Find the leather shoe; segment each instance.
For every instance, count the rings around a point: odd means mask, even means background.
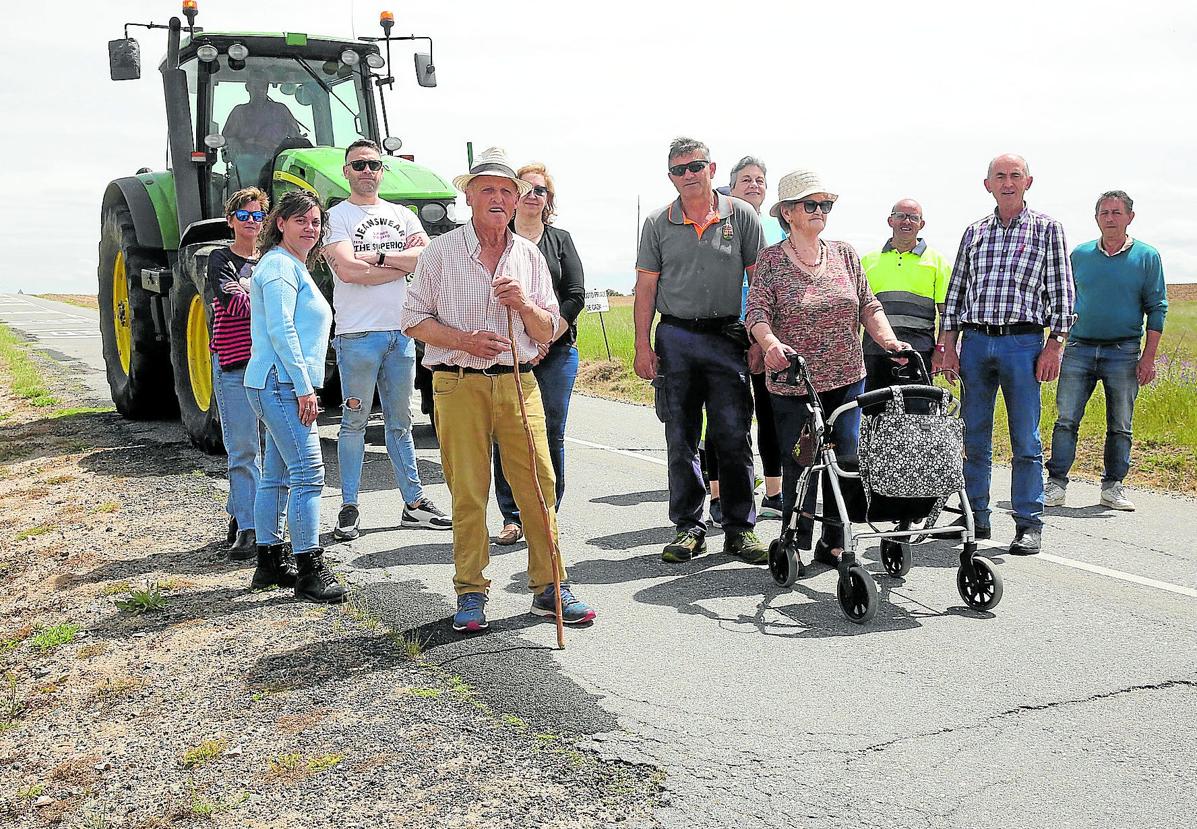
[[[833,568],[838,568],[841,560],[840,556],[833,554],[832,549],[840,549],[842,554],[842,548],[834,548],[825,543],[823,539],[819,539],[815,545],[813,553],[813,560],[821,563]]]
[[[248,560],[256,556],[257,548],[256,531],[252,529],[238,531],[233,544],[229,548],[228,553],[229,559],[241,561]]]
[[[1009,555],[1026,556],[1038,554],[1041,548],[1041,529],[1021,528],[1016,529],[1015,537],[1009,549]]]
[[[989,540],[992,536],[992,531],[991,526],[979,524],[974,520],[974,535],[977,540]],[[962,531],[966,526],[965,520],[962,515],[948,526],[956,527],[960,527]]]
[[[511,523],[505,524],[500,532],[495,538],[495,543],[504,546],[509,546],[518,543],[523,537],[523,532],[522,527],[518,524]]]

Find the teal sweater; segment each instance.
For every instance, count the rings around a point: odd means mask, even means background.
[[[1145,316],[1147,329],[1162,332],[1167,308],[1166,287],[1159,252],[1151,246],[1135,239],[1128,250],[1111,257],[1099,249],[1100,239],[1079,245],[1071,254],[1076,290],[1075,311],[1078,317],[1069,335],[1073,339],[1106,341],[1136,339],[1142,338]]]

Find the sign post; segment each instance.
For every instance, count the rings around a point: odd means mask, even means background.
[[[600,318],[600,324],[609,361],[613,359],[611,353],[603,315],[603,311],[609,311],[609,304],[606,289],[592,289],[586,291],[585,300],[585,308],[588,313],[598,313]]]

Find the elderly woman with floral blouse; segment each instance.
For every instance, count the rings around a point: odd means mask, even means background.
[[[859,329],[861,325],[882,348],[892,352],[909,348],[896,338],[878,300],[872,294],[855,250],[846,242],[821,240],[830,212],[838,196],[828,191],[816,173],[802,169],[780,179],[777,202],[769,212],[788,227],[788,238],[761,251],[749,296],[745,321],[754,339],[763,348],[783,462],[783,522],[788,523],[795,505],[797,482],[802,470],[793,452],[808,418],[804,389],[774,382],[771,373],[788,367],[790,354],[797,353],[805,359],[824,411],[828,413],[862,393],[865,372]],[[814,554],[814,559],[835,567],[843,548],[843,528],[825,524]],[[857,454],[859,414],[854,417],[840,417],[831,436],[840,457]],[[808,546],[814,524],[808,517],[800,519],[799,546]],[[801,507],[803,514],[814,513],[816,489],[811,486]],[[828,486],[824,486],[824,503],[830,503]]]

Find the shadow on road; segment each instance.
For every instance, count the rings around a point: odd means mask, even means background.
[[[590,499],[590,503],[595,503],[616,506],[633,506],[646,503],[668,502],[669,495],[668,490],[654,490],[630,493],[622,493]]]

